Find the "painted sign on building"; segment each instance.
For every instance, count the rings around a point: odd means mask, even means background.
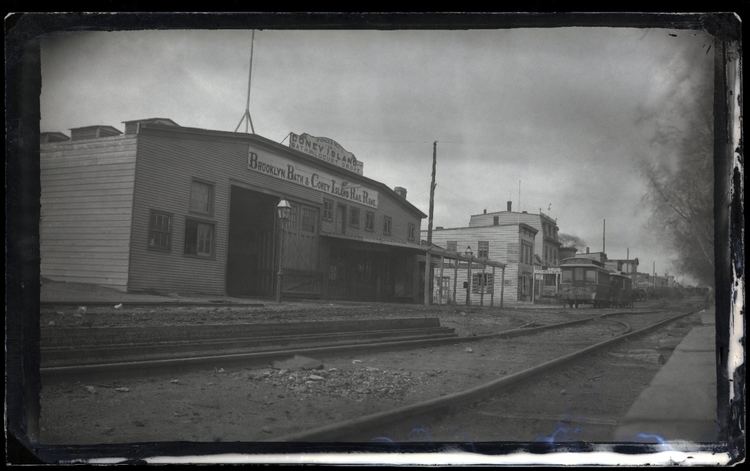
[[[361,175],[363,174],[363,163],[357,160],[353,153],[347,151],[339,144],[330,138],[312,136],[305,133],[298,135],[294,133],[289,133],[289,147],[298,150],[315,157]]]
[[[364,187],[358,184],[354,185],[342,179],[273,154],[259,153],[248,149],[247,166],[249,170],[302,186],[331,195],[374,208],[378,208],[378,192]]]

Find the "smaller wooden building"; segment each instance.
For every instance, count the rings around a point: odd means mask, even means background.
[[[532,301],[532,280],[535,238],[538,230],[525,223],[504,224],[451,228],[438,227],[432,231],[432,242],[450,252],[463,254],[470,251],[475,258],[495,261],[505,265],[504,282],[488,273],[482,275],[484,283],[472,283],[469,295],[471,304],[479,304],[482,298],[492,292],[498,293],[503,289],[505,302]],[[462,283],[467,280],[467,262],[459,262],[458,276],[462,277],[458,281]],[[478,287],[484,286],[484,294]],[[472,277],[479,276],[474,271]],[[453,283],[450,279],[444,283]]]

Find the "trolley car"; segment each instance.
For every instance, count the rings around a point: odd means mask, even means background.
[[[611,292],[610,305],[614,307],[633,307],[634,294],[632,288],[632,280],[627,275],[620,273],[610,273],[611,284],[612,288]]]
[[[560,296],[563,303],[573,307],[578,307],[583,304],[590,304],[594,307],[632,307],[633,303],[632,288],[632,280],[624,274],[608,271],[599,261],[581,257],[574,257],[563,260],[560,264],[561,270]]]

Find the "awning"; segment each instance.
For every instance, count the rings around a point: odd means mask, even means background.
[[[409,249],[423,253],[425,248],[417,245],[388,241],[367,239],[338,234],[323,233],[321,232],[319,236],[329,238],[362,243],[376,245]]]

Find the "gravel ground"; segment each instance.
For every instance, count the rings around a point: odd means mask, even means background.
[[[596,353],[591,357],[555,371],[531,382],[519,384],[502,392],[493,399],[464,408],[460,412],[438,417],[418,417],[398,426],[350,437],[351,441],[367,441],[375,437],[386,437],[395,441],[530,441],[553,442],[572,441],[611,442],[618,422],[670,356],[674,349],[691,328],[700,323],[698,316],[690,316],[654,333],[625,342],[612,349]],[[634,435],[633,442],[644,441]]]
[[[238,307],[183,307],[171,306],[123,308],[103,307],[87,307],[85,312],[75,307],[43,309],[41,315],[41,326],[43,333],[54,332],[56,327],[124,327],[128,326],[161,327],[181,325],[271,323],[336,320],[438,317],[442,326],[454,328],[459,336],[484,334],[517,327],[532,321],[540,323],[558,322],[565,319],[591,315],[598,311],[590,310],[568,311],[552,309],[537,310],[521,309],[497,309],[472,307],[389,305],[385,304],[369,305],[328,305],[312,304],[304,306],[293,305],[273,306],[277,309]]]
[[[267,440],[349,418],[353,418],[458,391],[534,365],[592,342],[594,334],[610,336],[623,329],[616,323],[603,323],[596,328],[582,326],[562,332],[544,332],[528,337],[492,340],[403,351],[349,355],[319,359],[322,364],[313,369],[289,368],[224,368],[218,365],[212,370],[96,384],[59,384],[42,387],[41,438],[44,444],[84,444],[144,441],[252,441]],[[503,330],[534,321],[540,323],[560,322],[578,316],[590,316],[597,311],[520,310],[502,313],[474,310],[464,311],[418,307],[385,311],[374,316],[371,308],[349,306],[340,310],[305,311],[303,316],[327,319],[386,316],[411,317],[420,312],[440,316],[442,324],[462,329],[464,334]],[[124,313],[92,310],[84,315],[93,317],[102,325],[114,325]],[[187,320],[184,310],[165,309],[163,318],[148,320],[157,325]],[[225,314],[212,317],[211,322],[241,319],[241,314],[224,311],[193,311],[195,319],[216,312]],[[292,311],[281,311],[291,319]],[[81,319],[64,314],[66,319]]]

